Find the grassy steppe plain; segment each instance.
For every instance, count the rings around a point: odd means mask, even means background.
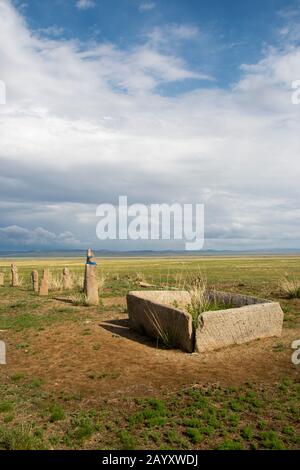
[[[299,402],[300,394],[299,367],[291,363],[291,341],[300,338],[300,299],[284,299],[277,285],[283,277],[300,279],[300,257],[244,257],[167,258],[106,258],[98,260],[99,271],[104,280],[100,305],[95,308],[67,303],[68,296],[79,295],[75,288],[71,293],[52,291],[48,298],[39,298],[30,290],[30,272],[48,267],[56,277],[66,265],[72,274],[79,277],[83,274],[84,267],[82,259],[16,259],[23,285],[15,290],[9,286],[10,259],[0,259],[0,272],[6,272],[6,286],[0,289],[0,340],[5,340],[7,347],[7,365],[0,367],[0,449],[261,449],[278,449],[299,448]],[[180,351],[168,350],[128,329],[125,296],[129,290],[138,288],[141,280],[160,286],[179,286],[196,275],[206,278],[209,285],[218,289],[256,295],[280,301],[285,314],[283,338],[272,338],[201,355],[188,355]]]

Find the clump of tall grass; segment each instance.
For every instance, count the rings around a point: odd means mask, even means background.
[[[24,277],[21,275],[19,275],[18,278],[18,283],[19,287],[22,287],[26,284],[25,281]]]
[[[211,301],[208,295],[207,284],[206,280],[200,277],[198,277],[188,288],[189,294],[190,292],[191,302],[185,307],[192,317],[193,325],[197,329],[199,320],[198,319],[200,314],[206,311],[211,309]]]
[[[8,429],[4,427],[0,426],[0,438],[1,448],[8,450],[45,450],[46,446],[41,437],[35,432],[31,426],[21,423],[23,424],[19,424],[12,429]]]
[[[197,276],[187,288],[190,294],[191,302],[185,308],[192,317],[193,325],[195,329],[199,326],[199,315],[204,312],[211,311],[215,311],[229,309],[235,306],[233,302],[220,299],[216,294],[213,289],[208,289],[207,281],[203,277]]]
[[[82,292],[81,293],[77,293],[73,295],[70,297],[70,301],[76,306],[89,306],[88,300],[86,295]]]
[[[84,274],[80,272],[71,272],[71,277],[73,289],[82,291],[84,288]]]
[[[138,283],[147,283],[147,279],[144,273],[140,272],[137,272],[136,275],[135,281]]]
[[[48,279],[48,283],[49,291],[59,291],[63,289],[63,287],[62,274],[58,273],[53,273],[49,271]]]
[[[98,275],[98,286],[99,290],[103,290],[106,280],[106,275],[101,271]]]
[[[149,309],[147,313],[148,318],[153,327],[155,331],[156,337],[158,342],[162,343],[166,348],[172,348],[176,347],[176,338],[178,337],[177,330],[177,325],[173,324],[171,328],[166,329],[162,324],[157,314],[153,311]]]
[[[279,286],[282,295],[290,299],[295,298],[300,298],[300,280],[294,279],[290,280],[286,278],[285,278],[280,281]]]

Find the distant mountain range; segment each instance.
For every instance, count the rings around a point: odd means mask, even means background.
[[[94,250],[95,256],[100,257],[174,257],[178,256],[183,257],[214,256],[225,256],[268,255],[300,255],[300,248],[296,248],[294,249],[269,249],[247,250],[213,250],[191,251],[162,250],[160,251],[148,250],[124,251]],[[64,250],[42,251],[20,251],[8,250],[2,251],[0,249],[0,257],[4,258],[8,257],[45,258],[51,257],[55,258],[58,257],[62,258],[71,257],[86,257],[86,250]]]

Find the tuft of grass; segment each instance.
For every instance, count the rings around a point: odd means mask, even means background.
[[[63,288],[62,274],[58,273],[53,273],[49,272],[49,279],[48,283],[49,291],[61,291]]]
[[[75,428],[73,432],[71,432],[71,437],[75,438],[79,443],[81,443],[85,440],[91,437],[96,430],[97,430],[92,420],[89,416],[83,414],[77,417],[72,420],[72,424]]]
[[[7,429],[3,427],[0,427],[0,449],[9,450],[45,450],[46,447],[39,433],[34,432],[30,425],[21,424],[11,429]]]
[[[71,296],[70,300],[72,301],[73,305],[78,306],[89,306],[89,304],[86,295],[83,293],[77,293],[72,296]]]
[[[99,291],[102,291],[104,288],[106,281],[106,276],[103,272],[103,271],[98,274],[98,287]]]
[[[166,348],[171,349],[176,347],[176,339],[178,336],[177,332],[178,325],[174,322],[173,326],[166,329],[160,320],[159,315],[153,310],[149,309],[147,313],[148,318],[154,329],[156,334],[157,341],[163,344]]]
[[[78,290],[83,291],[84,287],[84,274],[82,273],[76,272],[72,272],[70,273],[71,277],[71,282],[74,289]]]
[[[260,433],[260,437],[263,445],[266,449],[275,450],[284,450],[285,448],[284,444],[278,436],[276,432],[272,430],[267,430],[269,431],[263,431]]]
[[[225,302],[218,299],[215,295],[211,296],[208,291],[207,282],[200,277],[198,277],[194,282],[189,289],[189,291],[191,298],[191,302],[185,307],[192,317],[193,323],[193,328],[197,329],[199,325],[199,315],[204,312],[209,311],[214,311],[232,308],[233,304],[230,302]]]
[[[218,446],[217,450],[242,450],[244,449],[243,445],[241,441],[231,440],[232,439],[227,439],[223,441],[223,443],[219,446]]]
[[[15,417],[16,416],[12,413],[10,414],[5,415],[3,419],[4,423],[10,423]]]
[[[31,381],[31,382],[29,386],[31,387],[29,388],[40,388],[44,383],[45,382],[44,379],[37,377],[35,378]]]
[[[201,442],[203,438],[203,436],[199,430],[194,428],[188,428],[186,431],[186,433],[194,444],[197,444]]]
[[[4,413],[12,411],[13,407],[13,404],[12,403],[8,401],[3,401],[5,402],[0,402],[0,413]]]
[[[300,298],[300,280],[294,279],[290,280],[286,278],[285,278],[280,281],[279,285],[280,291],[283,296],[288,298],[291,299],[296,298]]]
[[[137,445],[134,437],[128,431],[124,430],[119,433],[119,437],[121,444],[122,450],[135,450]]]
[[[194,283],[189,290],[191,298],[191,302],[187,305],[187,309],[188,313],[192,316],[193,326],[195,330],[199,326],[199,315],[203,312],[208,310],[210,304],[209,299],[207,293],[207,282],[200,277]]]
[[[52,404],[49,408],[50,418],[49,417],[50,422],[55,422],[59,421],[64,420],[66,416],[63,408],[60,404],[54,403],[56,404]]]
[[[250,425],[246,425],[241,431],[241,434],[244,439],[250,440],[252,439],[254,434],[253,429]]]
[[[16,373],[11,376],[11,380],[14,382],[18,382],[25,378],[25,374],[21,372],[18,372]]]

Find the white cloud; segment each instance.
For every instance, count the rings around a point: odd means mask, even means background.
[[[172,24],[166,24],[168,25],[154,27],[148,34],[147,36],[151,43],[156,46],[167,46],[174,45],[174,42],[191,41],[199,38],[201,33],[197,25],[189,24],[178,24],[174,23]]]
[[[52,37],[58,37],[63,35],[64,33],[64,28],[63,28],[55,25],[44,28],[39,28],[36,33],[41,33],[39,34],[47,36]]]
[[[156,7],[156,4],[153,2],[144,2],[140,4],[138,8],[139,8],[139,11],[144,12],[152,10]]]
[[[33,34],[8,0],[0,2],[0,79],[7,84],[7,105],[0,108],[0,203],[2,241],[20,237],[40,244],[39,237],[58,246],[59,234],[69,230],[79,240],[93,240],[95,236],[95,206],[102,202],[116,202],[119,194],[127,194],[130,202],[206,202],[207,247],[299,246],[299,181],[300,175],[299,152],[300,106],[291,105],[291,81],[300,78],[300,48],[287,43],[279,49],[268,49],[263,59],[256,64],[243,65],[242,79],[227,91],[216,87],[203,88],[172,97],[158,95],[157,86],[171,82],[177,83],[192,78],[200,78],[204,75],[190,68],[180,56],[161,49],[161,39],[149,39],[143,44],[124,51],[111,44],[86,45],[60,39],[49,39]],[[166,44],[171,37],[189,41],[199,34],[198,30],[173,25],[159,30]],[[35,227],[43,227],[50,235],[35,232]],[[8,227],[21,226],[13,230]]]
[[[77,0],[76,5],[76,7],[80,10],[85,10],[96,7],[95,6],[95,2],[92,0]]]
[[[3,246],[34,248],[47,247],[51,246],[53,248],[63,246],[71,248],[78,247],[80,242],[76,239],[72,233],[68,231],[56,234],[41,227],[38,227],[32,230],[15,225],[2,228],[0,228],[0,244]]]

